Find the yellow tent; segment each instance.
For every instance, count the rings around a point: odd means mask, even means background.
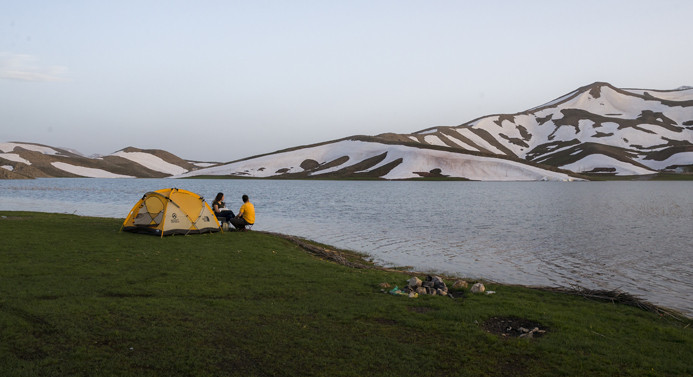
[[[215,232],[220,230],[220,225],[210,207],[201,196],[192,192],[175,188],[169,188],[146,193],[134,206],[125,220],[121,229],[126,231],[159,235],[184,234]]]

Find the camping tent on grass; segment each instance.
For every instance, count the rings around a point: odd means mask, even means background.
[[[184,234],[215,232],[220,230],[220,225],[210,207],[201,196],[192,192],[175,188],[169,188],[146,193],[134,206],[125,220],[121,229],[126,231],[159,235]]]

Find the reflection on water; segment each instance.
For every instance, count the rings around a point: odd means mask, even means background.
[[[365,252],[384,265],[412,266],[417,270],[438,272],[515,284],[567,286],[578,285],[593,289],[620,289],[657,303],[693,314],[693,265],[690,260],[693,250],[693,199],[689,182],[595,182],[573,183],[543,182],[400,182],[233,180],[111,179],[39,179],[27,181],[0,181],[0,209],[73,213],[83,215],[124,218],[137,200],[147,191],[170,187],[179,187],[195,192],[211,200],[218,191],[226,193],[227,205],[240,208],[242,193],[249,194],[257,209],[257,229],[297,235],[344,248]]]

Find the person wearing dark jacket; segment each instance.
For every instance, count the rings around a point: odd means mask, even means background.
[[[222,221],[229,222],[235,217],[233,211],[227,209],[224,200],[225,197],[223,193],[219,192],[216,196],[212,204],[212,209],[214,213],[218,220]]]

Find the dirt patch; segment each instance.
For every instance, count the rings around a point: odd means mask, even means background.
[[[418,175],[421,177],[429,178],[432,177],[439,177],[441,178],[450,176],[442,174],[442,170],[439,168],[435,168],[427,172],[413,172],[413,173]]]
[[[321,165],[316,161],[311,159],[305,159],[300,165],[300,167],[304,170],[312,170],[317,168]]]
[[[505,337],[515,337],[519,338],[523,337],[534,338],[541,337],[548,331],[547,327],[535,321],[517,317],[491,317],[480,326],[485,330],[493,334]]]
[[[361,269],[383,269],[374,265],[362,264],[358,257],[351,260],[347,254],[336,250],[333,250],[319,246],[296,237],[278,233],[268,232],[259,232],[276,236],[291,242],[297,245],[308,252],[319,257],[332,261],[345,266]]]

